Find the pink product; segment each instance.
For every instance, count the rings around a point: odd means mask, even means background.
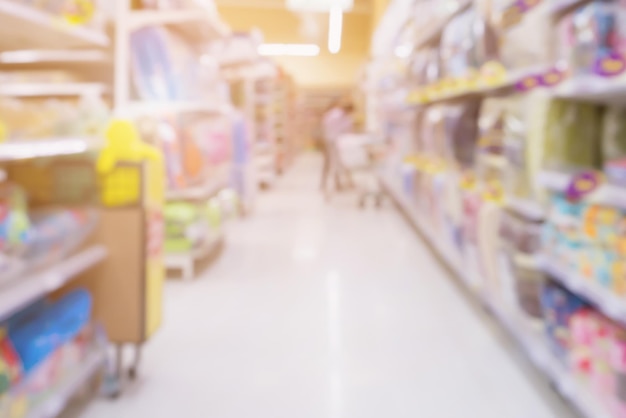
[[[229,160],[231,153],[231,148],[230,131],[224,126],[207,121],[198,123],[190,129],[192,136],[198,139],[198,142],[204,154],[212,165],[218,165]]]
[[[464,214],[463,219],[464,224],[463,229],[464,239],[468,244],[477,245],[478,241],[478,221],[482,203],[482,199],[478,193],[474,191],[469,191],[463,194],[463,210]]]
[[[586,309],[577,313],[571,318],[569,326],[571,333],[570,363],[573,370],[588,378],[592,388],[596,395],[609,409],[616,418],[626,418],[626,330],[593,310]]]

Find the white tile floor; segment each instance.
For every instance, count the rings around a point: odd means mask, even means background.
[[[99,401],[91,404],[83,416],[90,418],[417,418],[527,418],[570,417],[571,413],[514,349],[485,313],[469,302],[390,204],[382,210],[357,211],[354,196],[339,196],[326,205],[318,190],[319,159],[307,155],[270,191],[261,195],[254,215],[230,227],[223,257],[194,283],[167,283],[164,327],[146,348],[140,381],[115,402]]]

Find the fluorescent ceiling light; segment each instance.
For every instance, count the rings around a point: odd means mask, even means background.
[[[409,57],[412,51],[412,48],[408,45],[399,45],[395,48],[394,52],[397,57],[401,58],[405,58]]]
[[[314,44],[262,44],[258,46],[258,54],[264,56],[317,56],[320,52],[319,46]]]
[[[333,55],[339,52],[341,48],[342,29],[343,17],[343,9],[339,6],[334,6],[330,8],[329,17],[328,49]]]
[[[287,9],[298,12],[311,12],[324,13],[329,11],[332,6],[339,6],[344,11],[349,11],[353,9],[354,4],[354,0],[286,0]]]

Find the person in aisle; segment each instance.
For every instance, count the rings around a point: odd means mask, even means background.
[[[323,122],[324,140],[322,145],[323,149],[324,160],[322,172],[321,190],[328,194],[328,181],[329,177],[334,177],[336,190],[342,190],[344,185],[342,182],[342,174],[348,179],[348,185],[352,184],[349,174],[342,166],[340,156],[338,151],[337,142],[341,136],[352,131],[354,123],[353,118],[353,106],[350,102],[343,105],[338,101],[334,101],[324,115]]]

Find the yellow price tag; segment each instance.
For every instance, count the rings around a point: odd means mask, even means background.
[[[90,22],[93,18],[95,12],[94,3],[90,0],[72,0],[67,2],[66,9],[64,13],[64,17],[67,22],[73,25],[84,25]]]

